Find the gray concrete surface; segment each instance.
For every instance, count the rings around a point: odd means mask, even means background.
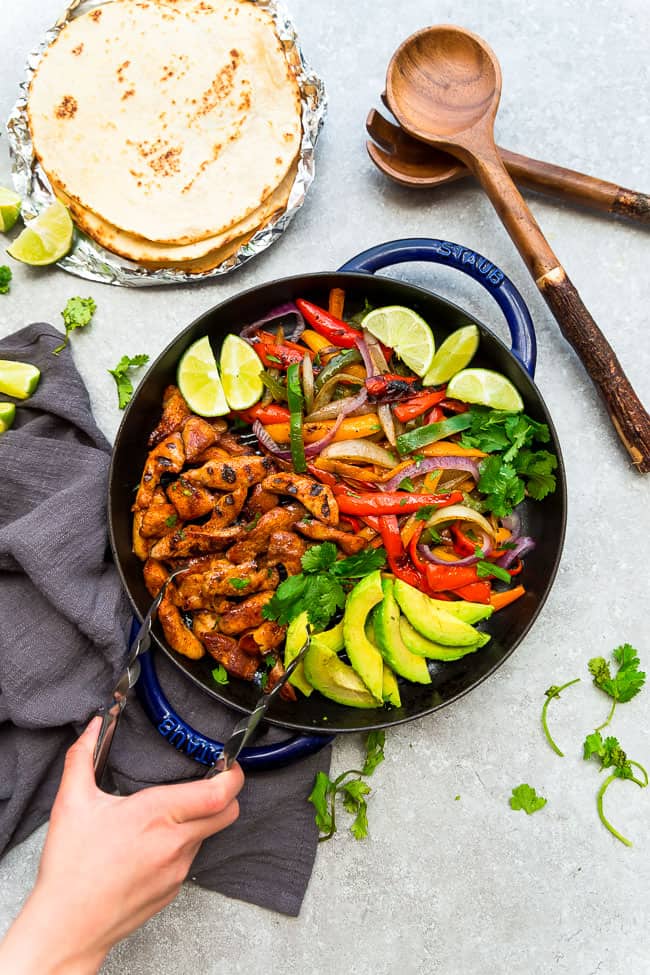
[[[636,843],[630,850],[617,843],[597,822],[595,803],[598,774],[579,759],[581,737],[603,717],[607,704],[589,685],[585,661],[627,639],[649,660],[648,590],[649,483],[631,470],[586,375],[558,332],[487,200],[468,182],[443,193],[414,193],[389,185],[370,165],[364,150],[364,119],[382,87],[388,57],[401,39],[427,22],[460,22],[487,38],[502,60],[504,92],[497,128],[501,144],[640,189],[650,190],[650,11],[646,1],[536,0],[422,4],[419,0],[314,3],[291,0],[306,52],[329,84],[330,113],[318,152],[318,175],[307,204],[284,239],[264,256],[220,283],[161,291],[135,292],[82,283],[60,271],[16,268],[11,294],[0,299],[0,335],[36,319],[55,321],[68,296],[91,293],[99,303],[94,325],[71,342],[101,425],[112,436],[119,420],[112,381],[105,372],[124,352],[156,354],[195,315],[240,289],[286,274],[334,267],[371,244],[403,235],[432,235],[462,242],[488,255],[510,273],[530,304],[540,337],[538,383],[557,422],[568,468],[570,513],[566,546],[557,583],[532,633],[499,673],[453,707],[388,734],[387,760],[377,773],[370,808],[371,837],[359,844],[343,831],[321,849],[301,916],[294,921],[188,887],[165,912],[110,954],[104,975],[164,973],[217,975],[245,971],[427,975],[548,975],[642,975],[650,971],[650,794],[623,783],[608,795],[608,813]],[[648,231],[531,196],[533,210],[646,403],[650,403],[650,355],[648,345]],[[0,71],[0,115],[5,118],[15,97],[26,52],[58,12],[61,0],[26,0],[3,8]],[[0,862],[0,934],[8,925],[33,881],[43,832]],[[499,312],[476,285],[450,272],[415,265],[400,273],[456,299],[501,331]],[[648,689],[616,715],[616,731],[633,757],[649,762]],[[562,762],[551,753],[540,734],[538,716],[545,687],[576,675],[584,679],[553,710],[554,728],[568,755]],[[510,788],[525,780],[548,798],[548,806],[532,818],[508,809]],[[334,768],[341,770],[355,761],[361,743],[348,737],[335,745]],[[6,141],[0,140],[0,184],[10,181]]]

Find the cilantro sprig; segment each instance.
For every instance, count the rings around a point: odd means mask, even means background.
[[[13,277],[11,269],[5,265],[0,265],[0,294],[7,294],[10,289],[10,283]]]
[[[547,720],[547,712],[550,702],[555,698],[559,698],[562,691],[576,683],[580,682],[580,678],[576,678],[559,686],[555,685],[551,685],[545,692],[545,700],[542,708],[541,719],[542,727],[546,738],[549,744],[559,757],[564,757],[564,753],[560,749],[552,737],[549,730]]]
[[[336,612],[344,607],[346,596],[346,584],[357,578],[361,578],[384,566],[386,557],[384,549],[367,549],[346,558],[338,559],[338,549],[333,542],[325,542],[307,549],[301,560],[303,572],[294,576],[290,576],[280,584],[273,597],[262,609],[264,618],[286,625],[303,612],[307,612],[308,618],[316,629],[324,629]]]
[[[118,396],[118,409],[123,410],[130,401],[133,394],[133,386],[129,374],[131,370],[140,368],[146,364],[149,360],[149,356],[145,354],[139,354],[133,357],[123,356],[116,366],[108,371],[114,378],[117,386]]]
[[[484,500],[485,508],[499,517],[505,517],[528,495],[536,500],[541,500],[555,490],[556,480],[554,472],[557,466],[557,456],[546,450],[530,450],[533,442],[546,443],[550,441],[550,432],[547,425],[535,421],[526,415],[475,407],[468,413],[472,425],[462,433],[461,442],[463,446],[479,449],[489,454],[479,465],[480,477],[478,484],[479,493],[486,495]]]
[[[96,309],[96,303],[92,297],[84,298],[77,296],[69,299],[64,309],[61,313],[65,328],[65,334],[64,341],[53,350],[53,354],[58,356],[68,343],[71,332],[77,329],[85,327],[90,323]]]
[[[598,729],[592,733],[586,736],[583,746],[583,756],[586,761],[596,758],[600,764],[600,771],[611,768],[612,772],[602,784],[597,794],[597,806],[599,818],[605,827],[620,841],[627,846],[632,846],[631,841],[621,834],[606,818],[603,808],[603,799],[606,791],[615,779],[626,779],[631,781],[641,788],[648,787],[648,774],[645,768],[639,763],[628,758],[619,741],[616,737],[608,736],[604,740]],[[643,779],[637,778],[633,771],[634,767],[643,774]]]
[[[609,664],[603,657],[595,657],[590,660],[588,666],[595,685],[613,698],[612,705],[607,719],[595,730],[599,731],[610,724],[618,702],[624,703],[629,701],[640,691],[646,680],[646,673],[639,670],[640,661],[636,650],[630,644],[626,643],[613,650],[612,655],[619,666],[616,674],[612,677]]]
[[[512,794],[509,800],[510,807],[514,810],[521,810],[530,815],[544,807],[547,803],[547,799],[537,794],[535,788],[523,782],[522,784],[512,789]]]
[[[362,777],[372,775],[377,767],[384,759],[385,731],[373,731],[368,734],[366,741],[366,757],[362,770],[354,769],[345,771],[332,781],[325,772],[318,772],[313,788],[308,800],[315,808],[315,821],[320,833],[319,842],[329,840],[337,832],[336,817],[336,799],[341,797],[344,809],[354,817],[350,830],[355,839],[360,840],[368,835],[367,798],[372,789]]]

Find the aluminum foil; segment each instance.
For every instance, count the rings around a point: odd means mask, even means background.
[[[303,132],[297,173],[285,210],[253,235],[250,240],[215,269],[201,274],[193,274],[173,269],[149,270],[108,251],[79,230],[75,231],[75,242],[69,254],[58,263],[59,267],[79,277],[118,286],[135,287],[182,284],[210,279],[233,271],[264,250],[280,237],[304,202],[307,191],[315,175],[314,151],[319,132],[326,113],[327,103],[324,83],[307,63],[303,55],[294,26],[286,10],[277,0],[250,0],[268,11],[274,21],[288,60],[294,71],[301,94]],[[25,77],[20,86],[20,96],[7,122],[14,188],[23,199],[23,212],[29,218],[34,217],[55,199],[46,175],[35,157],[27,115],[27,96],[32,77],[44,53],[71,19],[104,4],[85,0],[73,0],[59,19],[28,57]]]

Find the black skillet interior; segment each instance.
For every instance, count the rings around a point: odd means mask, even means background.
[[[451,330],[476,320],[451,303],[430,292],[395,280],[356,273],[327,273],[286,278],[257,287],[228,300],[201,316],[173,341],[150,368],[133,397],[117,435],[110,474],[109,495],[109,525],[114,556],[124,584],[136,612],[142,618],[152,602],[142,579],[142,564],[131,552],[131,506],[147,453],[147,437],[159,419],[164,388],[175,381],[176,368],[181,355],[192,342],[208,333],[216,354],[226,333],[236,332],[284,302],[304,297],[326,307],[330,288],[343,287],[346,293],[346,309],[362,308],[365,298],[374,306],[398,304],[413,308],[431,324],[438,345]],[[550,589],[560,560],[566,520],[565,476],[557,437],[543,400],[525,370],[499,339],[477,321],[481,334],[480,348],[472,364],[499,370],[514,382],[524,399],[527,414],[550,425],[554,448],[560,459],[556,492],[540,503],[526,501],[522,507],[524,530],[536,539],[536,549],[525,560],[526,595],[482,625],[493,637],[481,651],[451,663],[431,664],[432,685],[418,685],[400,680],[401,709],[359,710],[338,705],[315,693],[308,699],[299,694],[297,702],[276,701],[268,716],[270,723],[299,731],[350,732],[388,726],[410,720],[450,703],[489,676],[515,649],[535,620]],[[160,647],[185,675],[212,697],[240,711],[251,711],[260,691],[256,684],[231,678],[226,686],[217,685],[210,675],[215,663],[209,655],[196,662],[179,655],[168,646],[157,624],[153,632]]]

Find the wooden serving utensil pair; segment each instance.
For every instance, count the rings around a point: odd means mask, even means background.
[[[405,133],[454,157],[472,172],[486,191],[568,342],[572,345],[603,398],[613,424],[638,471],[650,472],[650,418],[622,369],[616,355],[591,316],[508,173],[494,140],[493,127],[502,88],[501,70],[495,54],[481,38],[461,28],[447,25],[427,28],[411,36],[397,49],[387,70],[386,102]],[[630,204],[647,220],[648,199],[641,194],[631,194],[636,200],[622,198],[615,210]]]

